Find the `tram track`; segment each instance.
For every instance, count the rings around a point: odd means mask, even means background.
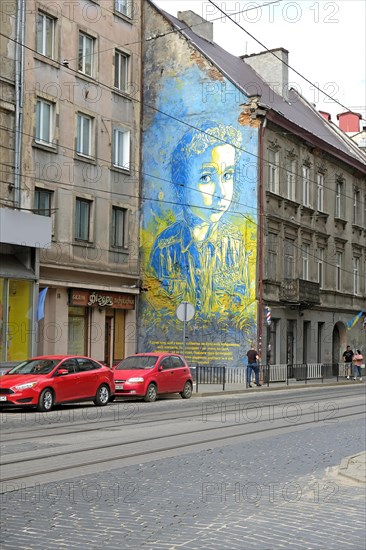
[[[315,424],[314,419],[301,421],[292,426],[282,420],[277,418],[277,423],[268,427],[256,427],[243,432],[243,426],[250,426],[250,424],[215,426],[193,431],[170,434],[132,441],[98,445],[83,449],[71,449],[67,452],[63,451],[37,457],[3,462],[1,466],[2,474],[0,493],[11,491],[12,484],[20,482],[25,483],[34,482],[39,478],[48,480],[50,475],[73,477],[88,473],[88,469],[98,466],[97,470],[121,468],[128,461],[150,461],[177,452],[197,452],[198,448],[205,449],[207,445],[216,444],[231,441],[235,442],[241,439],[264,436],[277,433],[282,434]],[[352,411],[341,415],[341,419],[356,418],[364,416],[364,411],[356,411],[353,405]],[[53,463],[62,457],[62,465]],[[12,472],[16,468],[16,475]],[[210,433],[209,437],[203,435]],[[226,429],[226,433],[221,432]]]
[[[116,402],[107,408],[100,409],[101,414],[111,412],[115,419],[105,418],[107,419],[98,418],[94,419],[84,418],[82,422],[70,420],[61,425],[47,425],[47,413],[22,412],[22,420],[26,420],[29,413],[30,423],[33,419],[32,414],[41,415],[42,421],[39,426],[31,426],[31,430],[17,431],[17,435],[24,433],[24,437],[16,437],[12,434],[5,433],[5,422],[1,426],[1,443],[14,443],[59,435],[61,436],[110,429],[120,425],[130,426],[134,424],[141,426],[145,424],[153,424],[157,422],[165,422],[181,420],[193,421],[208,413],[203,411],[203,404],[209,409],[210,404],[219,402],[220,395],[216,401],[206,401],[200,404],[199,410],[195,413],[191,408],[187,411],[180,411],[170,416],[161,417],[161,410],[151,415],[150,412],[146,418],[142,414],[146,411],[141,411],[142,416],[136,416],[134,422],[129,410],[125,410],[126,414],[120,414],[119,406],[128,407],[130,402],[126,401]],[[313,395],[308,398],[277,400],[273,402],[255,401],[255,406],[259,408],[271,408],[294,404],[301,406],[314,402]],[[242,395],[238,394],[236,402],[230,408],[230,401],[234,401],[234,397],[221,402],[225,404],[225,415],[235,414],[239,400],[245,406],[249,407],[253,406],[253,398],[258,396],[250,395],[248,400],[242,399]],[[333,395],[319,396],[315,402],[320,403],[329,402],[333,399],[349,398],[349,393],[333,393]],[[56,410],[67,417],[69,412],[76,409],[60,409]],[[356,397],[361,397],[365,394],[358,393]],[[133,402],[134,407],[138,406],[139,402]],[[86,426],[88,422],[92,422],[93,426]],[[215,414],[212,406],[210,413]],[[85,407],[82,411],[89,411]],[[69,430],[71,424],[73,429]],[[125,417],[120,420],[120,416]],[[216,413],[220,414],[219,409]]]

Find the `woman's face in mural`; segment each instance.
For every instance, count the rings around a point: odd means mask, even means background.
[[[185,194],[186,201],[190,209],[195,216],[205,222],[212,223],[218,222],[222,216],[229,208],[233,197],[234,187],[235,161],[235,148],[228,144],[224,144],[209,148],[201,155],[193,156],[188,159],[189,167],[188,169],[189,177]]]

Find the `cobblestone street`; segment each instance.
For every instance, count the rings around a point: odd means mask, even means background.
[[[365,546],[365,487],[336,475],[336,467],[346,455],[364,450],[365,442],[364,422],[343,421],[300,430],[289,435],[255,437],[249,442],[149,462],[95,475],[27,488],[3,495],[1,516],[2,524],[1,549],[89,548],[96,550],[101,548],[202,549],[224,549],[267,550],[292,549],[363,550]]]

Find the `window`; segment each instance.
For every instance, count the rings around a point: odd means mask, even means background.
[[[120,13],[128,17],[131,17],[132,0],[115,0],[115,10]]]
[[[128,247],[128,210],[123,208],[113,207],[112,212],[112,246],[115,247],[127,249]]]
[[[359,190],[358,189],[354,189],[354,193],[353,214],[353,223],[356,225],[361,225],[361,194]]]
[[[342,218],[343,216],[343,182],[337,180],[336,185],[336,198],[335,213],[335,217],[338,218]]]
[[[130,78],[130,56],[127,54],[117,51],[116,50],[115,57],[115,77],[114,86],[119,90],[125,92],[129,92]]]
[[[51,210],[52,192],[41,189],[36,188],[34,195],[34,213],[39,215],[51,217]]]
[[[290,200],[295,201],[296,199],[295,191],[296,179],[296,162],[293,160],[289,160],[287,163],[286,167],[286,171],[287,193],[287,198]]]
[[[278,175],[279,171],[279,155],[278,151],[276,151],[269,149],[268,152],[268,189],[273,193],[279,194],[279,179]]]
[[[308,280],[309,278],[309,254],[310,248],[309,244],[303,242],[302,247],[302,279],[304,280]]]
[[[340,291],[342,287],[342,276],[341,278],[342,272],[343,256],[342,252],[337,252],[336,255],[336,291]]]
[[[83,199],[78,198],[76,199],[75,220],[75,240],[89,241],[90,227],[91,205],[91,201]]]
[[[310,206],[310,168],[307,166],[303,166],[302,170],[302,174],[303,196],[303,205],[306,206]]]
[[[318,281],[320,288],[323,288],[324,280],[324,250],[323,248],[319,248],[318,247],[316,256],[317,260],[318,272]]]
[[[360,293],[360,258],[358,257],[353,257],[353,286],[354,294],[357,295]]]
[[[92,156],[92,128],[93,120],[91,117],[79,113],[77,116],[77,128],[76,151],[79,155]]]
[[[91,360],[82,358],[78,358],[77,361],[79,369],[79,372],[83,372],[96,370],[100,368],[98,364]]]
[[[325,211],[324,210],[324,175],[318,172],[317,177],[317,210],[321,212]]]
[[[287,279],[292,279],[294,274],[293,272],[294,270],[294,242],[293,240],[285,239],[284,244],[284,277]]]
[[[94,57],[95,43],[95,39],[85,34],[80,32],[79,35],[79,43],[78,66],[78,70],[84,74],[90,76],[94,76]]]
[[[55,19],[43,13],[39,12],[37,15],[36,32],[36,48],[37,52],[41,54],[50,58],[54,58]]]
[[[130,169],[130,133],[131,132],[117,129],[114,129],[113,150],[113,162],[114,166],[128,170]]]
[[[54,105],[51,103],[38,98],[36,106],[36,134],[35,138],[36,142],[41,143],[47,145],[53,145],[53,121]]]
[[[267,278],[271,280],[276,280],[277,276],[277,252],[278,242],[277,235],[273,233],[269,233],[267,243]]]

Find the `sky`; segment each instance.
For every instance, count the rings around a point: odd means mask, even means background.
[[[289,51],[289,65],[307,79],[310,83],[297,74],[290,70],[289,79],[305,98],[316,105],[317,109],[329,112],[333,122],[337,122],[336,115],[349,109],[363,115],[363,126],[366,126],[366,39],[365,35],[366,3],[362,0],[339,0],[335,1],[323,0],[277,0],[270,4],[271,0],[214,0],[215,4],[227,13],[242,27],[251,34],[253,38],[227,18],[209,2],[198,0],[153,0],[158,7],[176,16],[178,11],[192,10],[214,24],[214,41],[229,52],[235,55],[252,54],[275,48],[282,47]],[[330,97],[324,96],[316,87],[326,92]]]

